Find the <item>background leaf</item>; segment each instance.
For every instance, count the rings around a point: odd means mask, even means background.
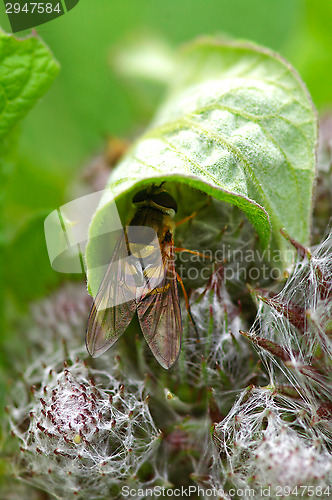
[[[38,99],[46,92],[58,72],[58,66],[47,47],[38,38],[34,36],[21,40],[15,38],[0,31],[0,140],[22,119],[33,106]]]
[[[287,244],[279,234],[279,229],[284,226],[292,236],[303,244],[308,244],[312,202],[312,191],[315,172],[316,116],[314,108],[304,85],[293,68],[279,56],[266,49],[246,43],[221,42],[211,39],[204,39],[191,44],[184,50],[175,74],[175,80],[167,98],[146,134],[133,145],[129,152],[110,176],[108,187],[114,196],[118,197],[120,210],[128,214],[133,190],[156,181],[164,180],[183,183],[239,207],[247,216],[266,246],[269,239],[271,222],[273,233],[273,245],[284,252]],[[97,235],[106,219],[109,201],[107,192],[91,226],[90,236]],[[96,267],[94,243],[89,244],[86,255],[88,267]],[[92,272],[88,282],[94,281]]]

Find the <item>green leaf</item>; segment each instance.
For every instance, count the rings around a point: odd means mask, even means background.
[[[37,36],[33,36],[20,40],[0,30],[0,141],[27,113],[32,108],[36,102],[47,90],[58,72],[58,65],[49,50]]]
[[[181,183],[189,188],[195,188],[223,201],[240,207],[254,227],[265,246],[269,240],[272,227],[273,247],[282,251],[284,267],[288,264],[285,250],[288,244],[278,232],[283,226],[291,236],[303,244],[308,244],[312,203],[312,190],[315,172],[315,152],[317,128],[315,110],[304,85],[293,68],[279,56],[264,48],[247,43],[222,42],[212,39],[201,39],[187,46],[182,52],[168,97],[156,116],[150,128],[133,146],[111,175],[105,195],[90,227],[90,238],[101,233],[106,222],[110,199],[108,189],[114,195],[122,215],[129,212],[134,189],[167,179],[168,184]],[[98,240],[91,240],[86,253],[88,271],[97,266],[96,260]],[[96,272],[89,272],[89,284],[94,288]],[[186,204],[186,194],[178,203]]]

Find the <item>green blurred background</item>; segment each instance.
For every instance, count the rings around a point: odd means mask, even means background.
[[[125,42],[143,34],[159,37],[173,48],[199,35],[225,34],[236,38],[249,39],[278,51],[294,65],[306,83],[319,112],[332,105],[332,87],[330,78],[332,69],[332,0],[171,0],[167,2],[159,0],[80,0],[79,4],[64,16],[37,28],[37,32],[48,44],[61,66],[60,74],[47,94],[21,123],[18,142],[6,166],[8,180],[4,190],[5,201],[4,234],[6,249],[4,275],[1,286],[5,292],[2,300],[7,318],[7,333],[2,329],[0,354],[3,368],[11,364],[5,349],[16,340],[14,326],[17,318],[26,311],[29,302],[45,295],[64,278],[51,269],[47,256],[43,230],[43,220],[48,213],[71,199],[73,193],[69,188],[92,158],[103,150],[107,135],[131,137],[148,123],[163,87],[157,89],[123,79],[112,67],[111,56],[115,50],[119,51]],[[1,2],[0,25],[7,31],[11,31]]]

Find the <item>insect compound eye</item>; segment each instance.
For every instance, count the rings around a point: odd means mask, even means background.
[[[153,202],[160,206],[169,209],[173,209],[176,213],[177,211],[177,204],[175,200],[168,192],[164,191],[152,195],[151,198]]]
[[[140,191],[135,194],[132,200],[132,203],[135,204],[140,203],[146,201],[149,197],[147,190],[146,189]]]

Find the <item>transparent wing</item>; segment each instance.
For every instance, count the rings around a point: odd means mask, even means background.
[[[114,344],[125,331],[129,325],[136,310],[137,304],[135,299],[137,286],[142,285],[142,270],[138,259],[128,255],[125,233],[123,233],[116,245],[112,258],[98,291],[91,309],[87,324],[86,335],[86,346],[91,356],[96,357],[103,353]]]
[[[146,293],[142,292],[142,298],[138,301],[137,311],[140,324],[143,334],[151,350],[155,357],[162,366],[167,369],[173,365],[179,356],[181,345],[182,331],[183,331],[177,285],[172,246],[170,257],[166,257],[159,267],[155,268],[153,277],[150,274],[146,287]],[[151,290],[150,281],[160,283],[157,287]]]

